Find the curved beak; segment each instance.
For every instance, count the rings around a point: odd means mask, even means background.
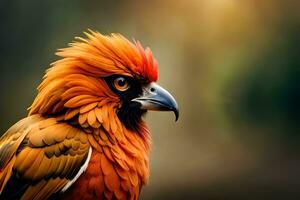
[[[143,95],[137,98],[135,98],[131,100],[140,104],[140,108],[144,110],[168,111],[173,111],[175,115],[175,121],[177,121],[179,116],[179,112],[178,105],[176,101],[172,95],[166,90],[157,84],[155,83],[150,83],[150,84],[144,87],[143,90]]]

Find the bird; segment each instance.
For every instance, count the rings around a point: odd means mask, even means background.
[[[158,63],[149,47],[144,48],[138,40],[130,40],[118,33],[114,33],[105,35],[93,30],[84,32],[84,36],[75,38],[67,47],[60,49],[55,54],[60,58],[50,65],[37,89],[37,95],[28,110],[28,116],[22,119],[6,131],[0,140],[0,199],[11,200],[19,199],[28,200],[61,199],[65,200],[118,199],[126,199],[135,200],[139,198],[142,187],[149,182],[149,157],[151,149],[151,135],[144,118],[148,110],[173,112],[177,121],[179,114],[178,104],[172,95],[157,83],[158,77]]]

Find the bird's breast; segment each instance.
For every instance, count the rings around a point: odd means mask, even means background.
[[[123,143],[109,141],[109,139],[105,140],[99,138],[95,135],[89,135],[89,140],[92,147],[92,154],[86,170],[78,179],[63,195],[63,199],[138,199],[141,187],[147,182],[149,174],[148,157],[148,153],[144,151],[140,145],[143,145],[137,141],[132,142],[128,141],[123,141]]]

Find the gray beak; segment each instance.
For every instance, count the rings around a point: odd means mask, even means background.
[[[139,108],[146,110],[167,111],[173,111],[175,115],[175,121],[177,121],[179,116],[179,112],[178,105],[176,101],[172,95],[166,90],[157,84],[155,83],[150,83],[150,84],[144,87],[143,90],[143,95],[130,101],[138,102],[139,103],[141,107]]]

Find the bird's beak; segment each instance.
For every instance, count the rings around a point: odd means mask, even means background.
[[[176,101],[172,95],[162,87],[155,83],[150,83],[150,84],[144,87],[143,90],[143,95],[137,98],[132,99],[132,101],[137,102],[139,103],[141,107],[140,108],[144,110],[169,111],[173,111],[175,115],[176,119],[175,120],[177,121],[179,116],[179,112],[178,105]]]

